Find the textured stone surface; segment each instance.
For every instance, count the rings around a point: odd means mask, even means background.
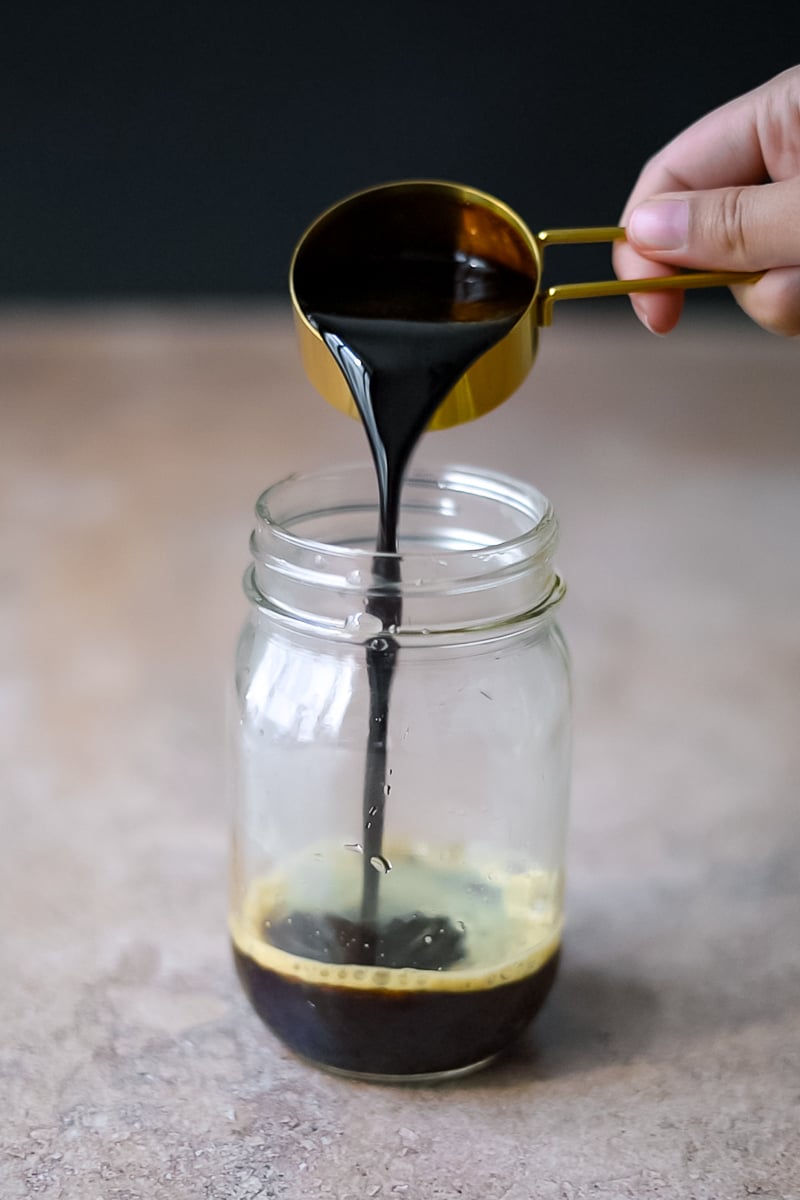
[[[563,622],[575,657],[577,733],[567,953],[560,982],[538,1025],[513,1057],[489,1072],[447,1087],[395,1089],[338,1081],[296,1062],[261,1028],[236,989],[224,936],[226,819],[222,725],[224,681],[244,604],[239,591],[253,500],[262,486],[290,470],[364,456],[361,431],[316,399],[301,376],[287,319],[256,311],[15,316],[0,319],[0,666],[0,767],[2,923],[0,1196],[81,1200],[247,1200],[302,1197],[512,1200],[626,1197],[695,1200],[800,1197],[800,945],[798,784],[800,767],[800,346],[769,339],[740,318],[714,325],[690,309],[682,331],[660,342],[599,304],[559,315],[523,392],[482,422],[430,438],[426,456],[501,468],[535,481],[555,502],[563,523],[562,565],[571,587]]]

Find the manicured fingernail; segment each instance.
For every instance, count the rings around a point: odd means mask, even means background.
[[[684,200],[658,200],[643,203],[634,209],[629,218],[627,229],[629,240],[637,246],[651,250],[678,250],[688,243],[689,215],[689,203]]]

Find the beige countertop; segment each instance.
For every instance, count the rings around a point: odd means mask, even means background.
[[[261,1027],[237,989],[226,944],[226,813],[223,727],[224,683],[245,604],[240,591],[253,501],[263,485],[295,469],[365,457],[362,430],[319,401],[302,378],[287,317],[264,310],[116,310],[0,316],[0,767],[2,923],[0,1196],[85,1200],[236,1200],[318,1196],[421,1200],[576,1200],[586,1197],[713,1199],[800,1197],[800,347],[753,330],[741,315],[712,321],[689,301],[682,329],[664,341],[647,336],[621,306],[575,306],[546,331],[533,375],[517,397],[480,422],[428,438],[421,456],[499,468],[533,481],[553,499],[562,521],[561,566],[571,587],[562,618],[575,662],[577,728],[566,955],[560,980],[540,1020],[515,1054],[492,1070],[446,1087],[398,1089],[336,1080],[298,1062]]]

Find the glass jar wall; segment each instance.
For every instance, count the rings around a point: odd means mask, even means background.
[[[474,1069],[506,1049],[535,1014],[553,982],[560,945],[570,742],[568,662],[553,612],[565,589],[552,564],[558,528],[550,504],[535,489],[502,476],[459,469],[415,473],[405,484],[398,556],[373,554],[377,515],[373,470],[368,466],[286,479],[260,496],[245,586],[251,606],[236,652],[235,788],[230,926],[239,977],[255,1008],[269,1027],[298,1054],[332,1070],[382,1079],[433,1078]]]

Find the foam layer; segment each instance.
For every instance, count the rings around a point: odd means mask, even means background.
[[[461,962],[444,970],[332,964],[289,953],[267,942],[270,922],[293,910],[316,911],[324,906],[309,894],[308,880],[298,889],[294,872],[288,870],[252,881],[239,913],[230,914],[230,933],[238,950],[262,967],[308,984],[358,990],[465,992],[495,988],[526,977],[541,969],[558,950],[561,936],[560,887],[554,876],[546,872],[506,873],[434,867],[413,856],[394,855],[393,881],[398,881],[392,907],[397,911],[446,912],[464,927],[467,953]],[[347,879],[334,880],[334,891],[347,892]],[[329,899],[324,903],[329,912],[339,910]]]

